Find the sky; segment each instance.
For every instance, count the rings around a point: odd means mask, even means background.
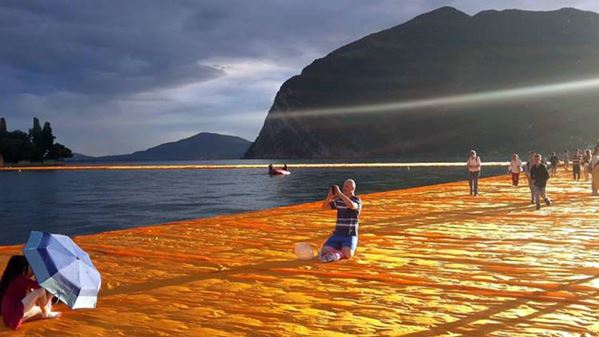
[[[34,116],[43,121],[50,121],[58,141],[76,152],[94,156],[128,153],[188,137],[200,132],[213,132],[237,136],[253,141],[257,137],[278,89],[290,77],[298,74],[315,59],[323,57],[335,49],[369,34],[398,25],[418,15],[443,6],[452,6],[471,15],[489,9],[555,10],[566,6],[599,12],[599,0],[568,1],[554,0],[453,0],[205,0],[77,0],[3,0],[0,5],[0,116],[6,119],[9,130],[30,128]]]

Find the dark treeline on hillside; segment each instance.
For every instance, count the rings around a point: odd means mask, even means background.
[[[45,160],[59,160],[72,157],[72,151],[63,145],[58,143],[54,143],[55,136],[53,135],[51,126],[49,122],[45,122],[43,127],[40,126],[40,121],[36,118],[33,119],[33,126],[28,133],[18,130],[8,132],[5,118],[0,118],[0,154],[6,163],[15,163],[21,161],[26,161],[41,162]]]

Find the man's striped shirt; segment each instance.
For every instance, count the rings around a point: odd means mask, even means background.
[[[359,221],[358,217],[362,207],[362,203],[359,197],[353,196],[349,198],[358,205],[358,209],[354,210],[347,207],[347,206],[341,198],[337,198],[330,203],[332,209],[337,209],[337,220],[334,235],[351,236],[357,236],[358,234]]]

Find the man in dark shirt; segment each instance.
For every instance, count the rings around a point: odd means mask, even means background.
[[[575,154],[572,158],[573,178],[573,180],[580,180],[581,163],[582,155],[580,149],[578,149]]]
[[[528,185],[530,190],[531,196],[531,203],[535,204],[534,203],[534,186],[532,182],[532,178],[530,176],[531,169],[534,164],[534,158],[535,152],[531,151],[529,151],[528,155],[528,159],[525,165],[524,166],[524,171],[528,181]]]
[[[546,185],[549,178],[549,174],[546,167],[542,162],[542,156],[538,153],[534,155],[534,163],[531,169],[530,174],[533,183],[534,193],[534,200],[536,204],[536,208],[537,210],[541,208],[540,201],[541,196],[545,202],[547,206],[551,205],[551,200],[547,197],[546,192]]]
[[[335,229],[333,233],[324,244],[319,254],[321,262],[331,262],[343,259],[349,259],[354,255],[358,242],[359,215],[362,207],[362,202],[355,194],[356,185],[353,179],[348,179],[343,183],[343,193],[337,185],[333,185],[329,191],[327,196],[323,203],[322,207],[326,209],[333,209],[337,210],[337,219]]]

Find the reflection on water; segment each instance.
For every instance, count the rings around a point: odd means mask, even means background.
[[[24,243],[30,230],[39,230],[75,235],[168,222],[172,221],[249,211],[318,200],[324,197],[330,184],[341,184],[345,178],[354,178],[358,184],[357,193],[361,194],[466,179],[463,168],[364,169],[294,169],[292,175],[271,177],[262,169],[136,171],[65,171],[43,172],[0,172],[0,244]],[[504,173],[504,168],[489,168],[484,170],[484,175]]]

